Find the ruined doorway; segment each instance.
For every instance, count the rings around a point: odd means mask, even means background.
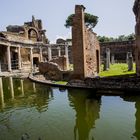
[[[39,58],[37,57],[33,57],[33,65],[38,66],[39,62]]]
[[[97,69],[97,73],[99,73],[99,66],[100,68],[99,63],[99,50],[96,50],[96,61]]]

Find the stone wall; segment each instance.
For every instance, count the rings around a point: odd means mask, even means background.
[[[101,49],[101,54],[100,52],[101,57],[101,61],[103,62],[105,58],[105,52],[106,48],[109,48],[110,52],[110,57],[114,56],[115,63],[116,62],[125,62],[126,64],[126,60],[127,52],[132,52],[134,58],[135,56],[135,41],[133,40],[129,40],[131,41],[114,42],[112,42],[100,43]]]
[[[94,33],[89,29],[85,26],[84,15],[84,10],[85,8],[81,5],[76,5],[75,10],[75,15],[73,19],[72,34],[72,47],[73,59],[74,71],[73,78],[79,79],[83,79],[87,77],[94,77],[99,71],[100,55],[100,50],[99,43],[96,37],[96,34]]]

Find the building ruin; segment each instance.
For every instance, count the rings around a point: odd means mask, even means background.
[[[99,71],[100,67],[100,48],[99,43],[97,39],[96,35],[91,29],[86,27],[85,23],[84,14],[85,7],[81,5],[76,5],[75,8],[75,14],[73,18],[72,35],[72,44],[73,62],[74,70],[73,74],[73,78],[79,79],[83,79],[87,77],[95,77]]]

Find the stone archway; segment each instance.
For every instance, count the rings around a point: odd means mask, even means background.
[[[28,39],[36,42],[38,41],[38,33],[35,29],[31,28],[28,30]]]

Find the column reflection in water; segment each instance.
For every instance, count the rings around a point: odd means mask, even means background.
[[[14,91],[13,82],[13,78],[11,77],[9,77],[9,82],[11,94],[11,98],[14,99]]]
[[[24,96],[24,86],[23,79],[20,80],[21,90],[21,95]]]
[[[100,106],[101,102],[101,97],[93,97],[88,93],[90,92],[84,93],[87,91],[83,92],[84,91],[79,92],[77,89],[77,91],[69,90],[69,95],[68,93],[70,104],[70,105],[76,112],[76,117],[74,129],[74,139],[77,140],[88,140],[89,138],[91,129],[95,127],[95,122],[98,118],[99,119]],[[94,139],[94,136],[91,134],[92,135],[90,139],[92,138],[92,140]]]
[[[33,84],[33,90],[35,94],[36,92],[36,86],[34,82]]]
[[[134,136],[138,139],[136,140],[140,140],[140,96],[123,96],[125,97],[121,97],[126,101],[133,102],[135,102],[135,107],[136,111],[135,116],[136,120],[135,125],[135,133],[134,131],[133,136]]]
[[[0,76],[0,97],[1,107],[4,108],[5,106],[4,99],[3,86],[2,78]]]

